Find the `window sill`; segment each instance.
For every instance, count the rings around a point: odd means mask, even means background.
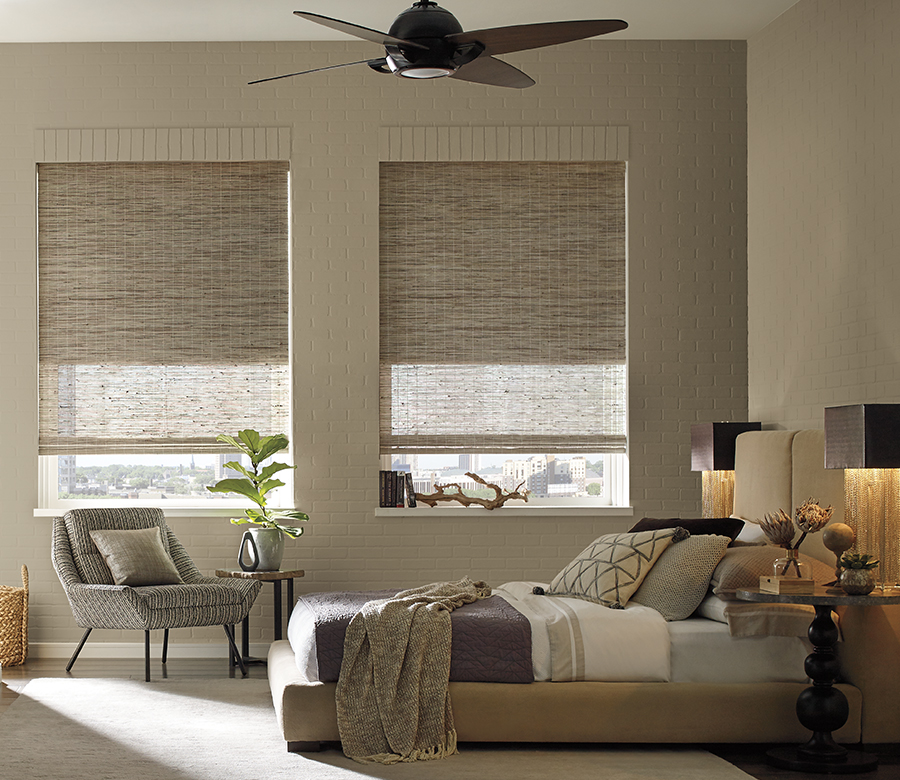
[[[493,510],[486,510],[478,506],[466,507],[431,507],[401,508],[381,507],[375,508],[375,517],[387,518],[414,517],[422,519],[428,516],[459,517],[464,513],[475,514],[482,512],[489,512],[491,518],[496,519],[505,515],[556,516],[633,516],[633,507],[629,506],[590,505],[572,506],[546,504],[526,506],[514,505],[499,507]]]
[[[190,507],[173,504],[161,507],[167,516],[188,518],[193,517],[215,517],[226,518],[242,514],[243,507]],[[33,510],[33,516],[37,518],[44,517],[54,518],[61,517],[72,508],[90,508],[91,504],[83,507],[37,508]],[[141,508],[151,504],[140,503]],[[110,507],[109,503],[103,506]],[[101,508],[98,504],[97,508]]]

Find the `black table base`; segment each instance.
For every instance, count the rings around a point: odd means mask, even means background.
[[[274,614],[274,634],[275,640],[281,640],[283,636],[283,624],[284,619],[282,601],[282,578],[270,580],[273,586]],[[241,645],[241,659],[245,665],[266,665],[268,660],[249,656],[249,615],[242,620]],[[294,577],[286,577],[287,591],[288,618],[290,616],[290,611],[293,607],[294,601]],[[235,659],[231,655],[230,662],[231,667],[235,665]],[[300,571],[299,575],[304,574]]]
[[[769,763],[782,768],[813,773],[834,774],[851,774],[874,770],[879,762],[877,756],[843,747],[834,741],[831,733],[845,724],[849,716],[849,704],[844,693],[832,685],[839,675],[840,667],[834,649],[839,637],[839,632],[831,616],[832,606],[816,604],[814,618],[809,628],[808,636],[814,650],[805,660],[805,671],[814,684],[802,692],[798,698],[796,709],[799,722],[814,733],[807,743],[794,747],[779,747],[766,752]]]

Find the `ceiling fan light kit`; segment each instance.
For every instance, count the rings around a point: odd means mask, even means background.
[[[528,75],[493,55],[520,51],[584,39],[625,29],[628,25],[622,20],[589,20],[518,25],[465,32],[454,15],[431,0],[418,0],[396,18],[386,33],[310,12],[294,11],[295,15],[330,28],[384,46],[384,58],[359,61],[256,80],[253,84],[358,64],[367,64],[375,71],[418,80],[446,77],[483,84],[515,88],[525,88],[536,83]]]

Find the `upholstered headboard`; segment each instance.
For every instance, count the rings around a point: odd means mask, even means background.
[[[830,522],[843,522],[844,508],[843,470],[824,468],[824,431],[816,429],[796,431],[752,431],[741,434],[736,438],[734,503],[733,516],[748,522],[747,533],[741,536],[749,539],[757,529],[748,526],[763,518],[765,514],[782,509],[793,517],[794,509],[811,497],[822,506],[832,505],[834,511]],[[835,556],[823,545],[821,532],[807,537],[801,549],[805,553],[833,565]]]

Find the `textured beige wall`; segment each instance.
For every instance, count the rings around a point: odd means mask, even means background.
[[[900,270],[898,266],[900,183],[897,135],[900,115],[897,75],[900,70],[900,5],[894,0],[802,0],[748,43],[749,361],[749,417],[787,428],[822,427],[824,407],[845,404],[900,401]]]
[[[39,643],[68,643],[80,636],[49,563],[49,519],[31,517],[37,499],[34,196],[35,128],[288,127],[292,133],[294,385],[298,504],[312,515],[305,538],[289,547],[284,565],[307,569],[301,590],[418,584],[468,574],[496,584],[513,579],[547,580],[598,533],[627,528],[632,517],[535,517],[511,508],[492,514],[470,510],[460,517],[387,518],[374,516],[378,464],[377,305],[379,129],[388,126],[625,126],[629,128],[629,302],[631,487],[635,515],[691,516],[700,510],[700,475],[690,472],[690,424],[699,421],[743,419],[746,412],[746,63],[744,43],[614,41],[610,39],[530,52],[509,59],[535,77],[539,85],[520,92],[451,81],[415,84],[376,74],[363,67],[248,88],[248,79],[371,56],[365,43],[0,45],[0,328],[0,468],[5,505],[0,517],[0,581],[15,583],[23,561],[32,571],[32,639]],[[219,519],[180,518],[169,515],[171,524],[204,571],[231,565],[240,531]],[[268,588],[253,618],[254,640],[271,639]],[[220,642],[218,631],[177,632],[172,642]],[[94,642],[136,642],[140,637],[106,630]]]

